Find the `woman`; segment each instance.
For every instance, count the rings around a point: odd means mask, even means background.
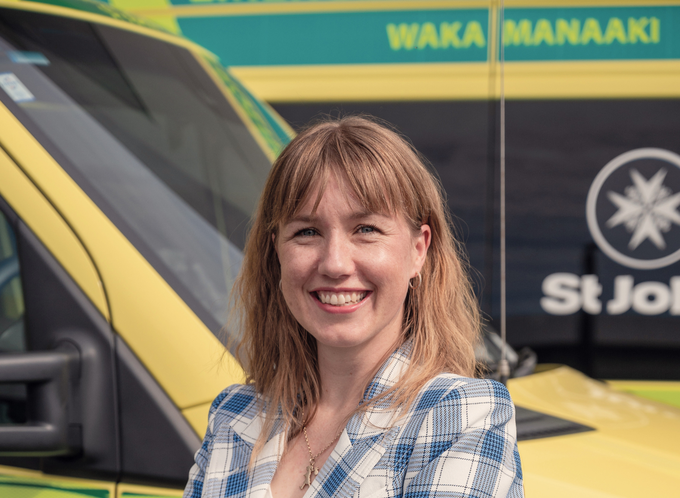
[[[245,251],[243,267],[235,288],[244,331],[239,353],[248,383],[229,387],[218,396],[211,407],[208,430],[189,479],[184,497],[269,497],[336,496],[366,498],[402,496],[523,496],[520,462],[515,439],[514,408],[503,385],[476,378],[473,348],[480,331],[479,313],[458,245],[453,237],[442,190],[411,147],[395,133],[365,118],[350,117],[315,125],[300,133],[284,150],[273,166],[262,196]]]

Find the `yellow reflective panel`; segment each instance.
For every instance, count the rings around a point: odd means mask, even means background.
[[[109,4],[119,9],[132,12],[136,9],[144,8],[145,9],[162,9],[170,7],[172,5],[170,0],[108,0]],[[153,18],[153,21],[174,34],[181,34],[181,30],[174,15],[161,15]]]
[[[66,270],[85,294],[93,303],[106,319],[110,320],[108,307],[99,276],[88,254],[76,236],[55,209],[44,197],[36,187],[7,155],[0,148],[0,194],[10,205],[27,226],[31,229]],[[3,131],[0,144],[14,141],[16,137],[16,124],[0,118],[0,127]]]
[[[141,16],[153,18],[171,13],[178,17],[211,17],[229,15],[241,15],[311,13],[325,12],[330,13],[366,11],[370,12],[400,10],[414,10],[464,8],[486,8],[492,3],[488,0],[364,0],[360,1],[352,0],[288,1],[283,0],[253,1],[232,1],[227,3],[222,0],[192,0],[187,4],[174,6],[170,8],[151,8],[141,5],[129,10]]]
[[[156,498],[177,497],[181,497],[183,493],[183,490],[166,488],[135,485],[124,483],[120,483],[117,487],[117,491],[116,498]]]
[[[671,406],[640,398],[636,396],[615,391],[605,383],[594,380],[568,367],[561,367],[552,370],[509,381],[508,386],[514,402],[521,406],[578,422],[595,428],[610,435],[622,438],[643,446],[653,444],[671,453],[677,453],[677,440],[666,437],[675,434],[680,439],[680,410]]]
[[[517,405],[594,427],[595,431],[521,442],[520,446],[527,496],[584,496],[601,497],[671,496],[680,486],[680,409],[613,390],[607,384],[591,379],[568,367],[561,367],[509,381],[508,388],[514,401]]]
[[[570,62],[520,62],[506,63],[505,70],[506,96],[511,99],[574,98],[665,98],[680,96],[680,60],[651,60],[649,61],[592,61]],[[500,81],[496,80],[496,95],[500,94]]]
[[[549,0],[505,0],[505,8],[514,7],[565,7],[584,6],[588,7],[601,6],[634,6],[657,5],[677,5],[679,0],[654,0],[653,2],[642,0]]]
[[[47,475],[40,472],[10,467],[0,466],[0,496],[10,498],[114,498],[115,484],[111,482],[69,478],[63,478]]]
[[[680,484],[680,456],[632,445],[597,432],[589,432],[580,434],[520,442],[519,449],[523,467],[526,496],[560,498],[565,497],[600,497],[604,498],[649,496],[666,497],[674,496]]]
[[[212,402],[206,403],[183,410],[182,413],[194,430],[202,439],[205,434],[207,428],[209,411]]]
[[[0,107],[0,130],[10,126],[15,130],[10,140],[0,137],[3,146],[71,227],[87,250],[99,271],[108,296],[113,326],[180,409],[210,402],[227,385],[242,381],[243,373],[231,355],[223,353],[225,348],[166,282],[58,164],[4,107]]]
[[[487,62],[450,64],[444,63],[320,66],[252,66],[230,67],[230,71],[259,97],[270,102],[400,101],[427,100],[480,100],[497,97],[500,93],[500,79],[492,80],[489,75],[498,74]],[[505,92],[508,99],[625,98],[667,98],[680,96],[680,61],[674,60],[643,61],[507,62],[505,68]]]
[[[230,67],[230,71],[260,98],[269,102],[294,102],[381,101],[464,99],[488,99],[491,95],[489,75],[490,66],[485,62],[450,64],[393,64],[367,65],[268,66]]]

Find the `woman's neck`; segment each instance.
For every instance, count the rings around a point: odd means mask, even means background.
[[[374,347],[357,350],[353,348],[326,348],[319,344],[318,355],[321,389],[318,409],[333,410],[348,414],[354,410],[362,399],[366,386],[382,363],[397,345],[396,341],[390,341],[383,344],[375,344]]]
[[[363,395],[363,391],[369,379],[371,372],[375,369],[374,365],[367,365],[353,358],[349,358],[344,361],[335,357],[331,359],[323,360],[320,354],[319,362],[321,389],[318,408],[324,408],[343,412],[353,411],[359,403]]]

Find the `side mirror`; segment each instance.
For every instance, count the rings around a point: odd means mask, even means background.
[[[73,409],[71,398],[71,378],[79,372],[80,356],[77,348],[70,343],[62,343],[56,350],[36,352],[8,353],[0,354],[0,383],[27,383],[27,420],[26,424],[0,425],[0,456],[52,456],[72,454],[78,452],[80,444],[79,426],[69,426],[69,410]]]

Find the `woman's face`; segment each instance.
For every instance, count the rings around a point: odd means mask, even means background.
[[[380,356],[395,343],[401,332],[404,302],[409,282],[422,267],[430,240],[430,227],[424,224],[415,234],[403,217],[366,212],[358,201],[343,184],[331,178],[315,213],[311,212],[316,195],[312,193],[298,215],[280,226],[275,242],[281,269],[281,282],[283,295],[290,310],[301,325],[316,338],[319,348],[369,348]]]

